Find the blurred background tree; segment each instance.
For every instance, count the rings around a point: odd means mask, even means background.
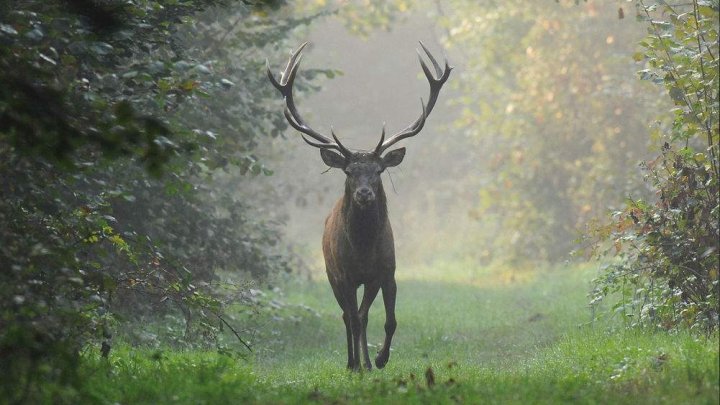
[[[455,127],[469,135],[476,147],[468,150],[476,164],[468,173],[482,170],[487,175],[475,184],[475,205],[469,213],[486,234],[479,241],[485,248],[479,257],[489,260],[556,262],[567,260],[571,251],[577,247],[574,242],[590,219],[600,216],[638,186],[637,161],[646,156],[651,142],[645,129],[655,105],[654,94],[629,78],[637,67],[627,56],[634,49],[638,33],[637,25],[618,19],[616,3],[608,2],[590,2],[579,7],[570,2],[561,2],[553,6],[523,2],[504,2],[491,8],[460,2],[444,10],[443,24],[447,33],[446,46],[460,50],[467,63],[460,78],[463,95],[454,101],[463,113],[455,122]]]

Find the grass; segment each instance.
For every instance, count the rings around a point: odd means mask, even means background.
[[[383,403],[654,403],[718,404],[719,399],[718,336],[698,337],[685,333],[674,334],[613,328],[608,323],[591,325],[585,298],[593,268],[546,269],[529,272],[472,269],[471,263],[440,264],[398,274],[397,332],[390,361],[385,369],[355,375],[345,370],[345,337],[340,312],[326,281],[285,280],[279,290],[265,297],[274,302],[273,311],[261,315],[259,334],[254,338],[256,351],[251,359],[239,360],[214,352],[133,349],[127,346],[115,347],[108,362],[88,354],[82,369],[84,386],[66,402],[219,404],[226,403]],[[373,352],[383,337],[384,312],[380,296],[371,309],[368,337]]]

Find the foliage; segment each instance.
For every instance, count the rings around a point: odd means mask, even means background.
[[[294,3],[293,11],[306,14],[321,11],[334,14],[352,34],[367,38],[374,32],[381,30],[386,31],[391,31],[394,25],[403,20],[406,13],[415,6],[416,1],[410,0],[365,0],[361,2],[350,2],[343,0],[301,0]]]
[[[566,1],[550,4],[509,1],[487,5],[474,2],[459,2],[438,11],[445,33],[444,44],[461,59],[452,62],[464,67],[455,78],[460,94],[452,103],[459,114],[450,130],[464,132],[470,146],[461,151],[468,161],[462,183],[456,192],[474,191],[468,198],[475,203],[468,211],[477,228],[478,259],[488,262],[556,262],[566,260],[575,246],[573,242],[588,220],[605,212],[608,206],[620,200],[638,185],[630,175],[636,171],[635,162],[647,153],[648,138],[634,135],[643,132],[656,98],[642,85],[627,80],[634,68],[632,61],[623,56],[632,54],[638,27],[625,20],[618,20],[615,4],[596,2],[580,3]]]
[[[717,3],[694,1],[686,6],[672,6],[663,2],[647,6],[642,2],[638,2],[639,14],[649,26],[649,35],[641,44],[645,50],[635,58],[646,61],[648,68],[639,72],[642,78],[664,85],[675,106],[671,111],[671,124],[659,129],[666,140],[659,156],[643,165],[648,183],[656,192],[657,200],[629,199],[625,208],[613,214],[613,223],[595,229],[595,236],[604,241],[610,241],[620,257],[619,263],[609,266],[605,274],[597,280],[592,302],[596,304],[611,293],[617,293],[619,300],[613,307],[634,325],[648,325],[668,329],[683,326],[705,330],[715,330],[719,327],[718,313],[720,302],[720,202],[718,153],[720,141],[719,114],[718,16],[720,8]]]
[[[150,89],[161,84],[160,80],[174,69],[159,62],[153,76],[145,76],[146,86],[117,86],[132,76],[117,75],[116,69],[138,54],[147,56],[160,54],[168,48],[166,38],[173,30],[173,20],[189,13],[195,8],[213,2],[183,2],[166,7],[157,2],[130,2],[123,6],[117,1],[105,7],[99,5],[77,13],[68,12],[64,1],[39,2],[21,1],[2,2],[3,23],[0,35],[3,44],[2,59],[3,103],[0,117],[6,142],[24,154],[33,154],[68,165],[73,163],[69,158],[71,153],[88,145],[97,145],[96,149],[112,156],[127,154],[139,156],[155,171],[167,159],[172,151],[180,146],[166,139],[170,132],[167,122],[142,113],[136,95],[147,97]],[[180,95],[187,94],[194,88],[173,87]],[[66,2],[81,8],[89,2]]]
[[[0,187],[0,360],[5,366],[0,373],[0,395],[9,401],[33,400],[38,381],[62,390],[79,383],[76,372],[79,351],[88,343],[102,343],[102,354],[107,355],[117,334],[132,340],[136,324],[142,330],[152,319],[179,315],[186,327],[173,343],[206,342],[213,345],[224,328],[240,338],[224,310],[230,298],[237,298],[237,287],[229,291],[215,273],[218,268],[259,277],[289,268],[288,257],[278,244],[279,234],[275,226],[256,217],[251,198],[236,186],[215,182],[219,174],[271,174],[254,153],[260,136],[277,136],[285,126],[274,105],[277,96],[264,78],[262,54],[267,47],[277,51],[292,28],[307,23],[311,18],[287,19],[278,23],[267,17],[267,10],[278,7],[280,2],[232,3],[232,7],[208,8],[224,1],[145,1],[99,2],[59,1],[16,1],[0,3]]]

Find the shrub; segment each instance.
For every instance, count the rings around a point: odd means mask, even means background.
[[[656,191],[657,199],[653,201],[629,199],[624,209],[614,213],[612,223],[595,229],[595,237],[609,242],[619,257],[596,281],[591,304],[596,305],[611,294],[619,299],[613,307],[632,325],[651,325],[667,329],[683,326],[710,331],[718,329],[720,253],[720,207],[718,155],[719,150],[718,47],[718,3],[695,1],[686,6],[654,5],[647,6],[640,0],[637,11],[648,22],[650,34],[641,44],[646,52],[636,54],[636,61],[646,60],[648,68],[640,72],[641,78],[664,85],[675,106],[672,111],[672,123],[660,130],[666,140],[657,159],[642,164],[647,183]]]

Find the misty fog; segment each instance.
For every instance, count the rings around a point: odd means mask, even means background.
[[[524,129],[527,133],[502,134],[498,122],[513,119],[513,112],[504,104],[499,111],[480,112],[481,104],[465,105],[468,98],[487,100],[488,105],[505,98],[504,88],[473,89],[465,84],[477,77],[492,81],[503,81],[519,73],[525,63],[534,63],[530,57],[511,63],[505,72],[487,71],[471,60],[473,54],[482,53],[483,39],[478,39],[479,49],[466,49],[467,45],[448,37],[447,19],[461,17],[450,2],[430,4],[408,12],[398,12],[388,29],[372,29],[364,35],[353,32],[341,14],[322,17],[295,35],[297,44],[310,40],[300,69],[324,68],[336,70],[341,74],[331,79],[323,78],[318,91],[298,96],[297,106],[313,128],[329,134],[331,125],[345,144],[357,149],[371,149],[378,140],[384,121],[389,134],[403,128],[419,115],[421,97],[427,99],[428,87],[417,58],[418,41],[422,41],[439,59],[446,58],[454,70],[421,134],[401,143],[409,149],[403,164],[383,175],[396,240],[400,277],[413,277],[403,272],[403,263],[427,263],[448,258],[461,258],[477,265],[512,260],[532,262],[546,259],[541,253],[534,257],[531,249],[495,256],[493,242],[501,228],[493,218],[497,213],[477,214],[481,189],[498,178],[498,169],[492,165],[505,145],[539,137],[532,127]],[[279,193],[284,235],[311,263],[311,272],[324,278],[319,246],[325,217],[344,190],[344,174],[338,169],[327,170],[316,149],[306,146],[296,131],[287,129],[284,139],[273,142],[269,166],[276,172],[273,177],[253,180],[267,185]],[[606,94],[617,92],[618,81],[631,81],[639,65],[632,61],[635,43],[645,35],[644,28],[627,20],[618,20],[614,2],[600,2],[580,7],[564,6],[559,12],[569,18],[563,24],[576,25],[568,35],[586,35],[592,45],[612,54],[624,77],[603,78],[593,93],[607,97],[605,109],[622,109],[624,103],[649,103],[657,89],[646,89],[647,94],[638,94],[638,85],[623,85],[625,94]],[[614,123],[632,147],[621,147],[618,152],[638,161],[654,147],[645,141],[648,129],[638,125],[642,118],[619,115]],[[535,157],[542,160],[567,159],[571,165],[578,157],[570,152],[565,158],[561,150],[576,148],[578,141],[593,143],[595,127],[553,146],[557,154]],[[557,120],[557,132],[589,124],[583,121],[596,112],[583,112],[592,99],[579,97],[569,101],[580,113]],[[585,229],[583,223],[575,222],[567,233],[553,236],[564,238],[562,250],[552,259],[558,261],[575,260],[570,251],[584,247],[575,241]],[[592,216],[584,216],[585,221],[606,216],[611,208],[620,204],[625,197],[619,189],[614,201],[587,195],[584,204],[592,204]],[[502,45],[523,50],[542,45],[542,36],[529,43],[525,37],[527,26],[509,33],[509,42]],[[559,65],[586,65],[600,62],[585,49],[571,50],[569,54]],[[268,56],[274,71],[279,71],[293,47],[285,47]],[[515,240],[531,238],[532,229],[518,225],[502,229]],[[643,188],[636,165],[628,160],[626,176],[632,188]],[[538,211],[563,203],[569,197],[559,193],[545,201]],[[558,21],[556,5],[547,5],[547,16],[539,9],[538,20]],[[462,115],[487,115],[488,125],[480,121],[470,124],[464,123]],[[477,24],[493,16],[466,16]],[[516,170],[534,170],[520,160]],[[492,31],[486,31],[487,42],[493,45]],[[615,179],[616,186],[628,187],[621,179]],[[560,72],[547,72],[551,76],[562,77]],[[602,179],[595,187],[604,187]]]

